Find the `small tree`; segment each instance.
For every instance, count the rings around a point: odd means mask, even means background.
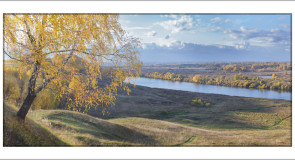
[[[272,79],[275,79],[277,77],[275,73],[272,74]]]
[[[202,79],[202,76],[200,75],[195,75],[193,78],[193,82],[197,83],[201,83]]]
[[[129,93],[129,89],[123,81],[127,78],[129,83],[132,78],[139,76],[140,70],[142,64],[139,59],[138,47],[140,46],[140,42],[136,39],[132,37],[128,37],[118,22],[118,15],[96,14],[4,14],[4,53],[16,62],[20,72],[29,71],[31,73],[28,85],[28,93],[17,114],[24,120],[32,104],[39,92],[45,88],[49,88],[55,91],[58,97],[66,96],[70,103],[69,108],[75,110],[80,110],[82,105],[86,111],[91,107],[98,106],[108,106],[115,103],[117,88],[121,87]],[[107,76],[103,76],[102,72],[105,68],[109,68]],[[83,70],[78,67],[83,61]],[[79,64],[75,59],[80,58]]]
[[[284,73],[284,75],[287,75],[288,74],[286,70]]]

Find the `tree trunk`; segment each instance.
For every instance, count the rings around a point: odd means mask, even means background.
[[[37,61],[34,66],[34,68],[31,76],[29,81],[28,88],[28,94],[23,103],[21,107],[17,113],[17,116],[21,118],[21,119],[25,119],[26,116],[37,94],[35,91],[36,80],[37,80],[39,69],[40,71],[40,63]]]
[[[17,116],[23,119],[25,119],[26,116],[31,106],[31,105],[33,102],[36,96],[37,95],[31,92],[29,92],[21,107],[17,113]]]

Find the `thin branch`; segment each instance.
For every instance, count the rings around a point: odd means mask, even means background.
[[[20,45],[25,48],[29,50],[34,50],[30,48],[26,45],[20,42],[16,42],[16,44]]]
[[[24,21],[26,28],[26,32],[29,39],[33,47],[36,49],[35,40],[35,39],[31,33],[30,29],[27,23],[26,19],[24,19]]]
[[[57,53],[58,51],[58,53],[62,52],[66,52],[75,51],[74,49],[69,49],[71,50],[58,50],[45,53],[47,55],[53,53]]]
[[[6,54],[8,56],[12,59],[19,61],[21,61],[21,60],[11,56],[12,55],[10,55],[4,50],[3,49],[4,54]]]
[[[12,59],[16,60],[20,62],[25,62],[31,64],[35,64],[33,62],[28,59],[24,60],[18,59],[14,57],[13,57],[4,50],[3,49],[4,54],[5,54],[11,58]]]

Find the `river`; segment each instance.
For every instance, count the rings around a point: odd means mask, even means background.
[[[143,78],[137,79],[135,80],[135,84],[140,86],[144,86],[154,88],[159,88],[186,91],[204,93],[220,94],[232,96],[252,97],[257,98],[278,99],[291,100],[291,92],[280,92],[269,90],[250,89],[244,88],[235,88],[223,86],[208,85],[189,83],[191,82],[183,82],[173,81],[154,79],[149,78],[145,78],[141,77]]]

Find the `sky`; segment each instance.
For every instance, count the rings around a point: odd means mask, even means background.
[[[119,22],[129,35],[139,38],[142,44],[141,55],[143,63],[166,63],[187,62],[191,63],[196,62],[242,62],[259,61],[263,62],[268,61],[291,61],[291,14],[121,14]]]

